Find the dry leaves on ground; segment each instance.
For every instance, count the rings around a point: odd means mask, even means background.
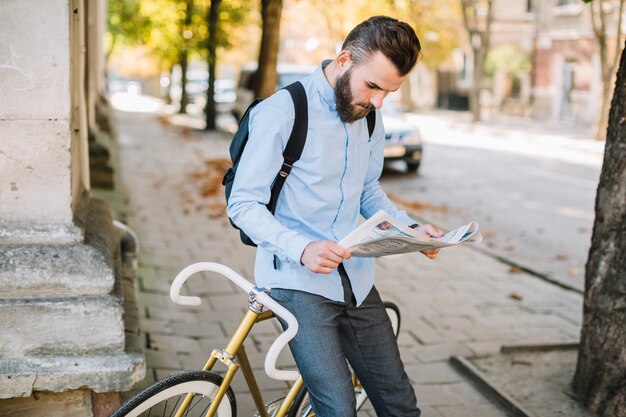
[[[226,218],[226,205],[224,201],[224,188],[222,184],[222,179],[225,173],[232,165],[230,160],[226,158],[204,159],[203,167],[193,172],[189,175],[190,183],[194,186],[195,190],[194,195],[198,194],[202,200],[200,204],[196,204],[194,200],[187,191],[182,190],[181,195],[184,206],[195,205],[196,211],[208,210],[209,218],[213,219]],[[186,212],[189,213],[189,207],[186,207]]]
[[[418,212],[425,211],[435,212],[442,213],[448,213],[449,211],[448,207],[444,205],[438,206],[433,204],[403,199],[398,197],[393,194],[388,194],[389,199],[396,204],[402,208]]]

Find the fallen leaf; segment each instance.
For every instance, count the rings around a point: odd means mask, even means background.
[[[388,194],[389,199],[399,206],[403,208],[419,212],[420,211],[427,211],[443,213],[448,213],[449,210],[447,206],[443,205],[439,206],[432,204],[428,203],[424,203],[417,201],[408,200],[400,198],[392,194]]]
[[[509,268],[509,273],[519,273],[523,272],[523,269],[520,267],[516,265],[514,265]]]
[[[519,301],[521,301],[523,298],[520,294],[516,292],[513,292],[508,296],[512,299]]]

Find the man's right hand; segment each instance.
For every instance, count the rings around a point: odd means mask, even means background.
[[[337,268],[340,263],[345,259],[350,259],[352,255],[350,251],[339,245],[335,242],[330,240],[325,240],[321,241],[315,241],[308,244],[302,253],[300,261],[306,268],[315,273],[330,274],[333,268]]]

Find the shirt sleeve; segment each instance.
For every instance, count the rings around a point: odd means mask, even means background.
[[[371,147],[370,158],[365,178],[363,191],[361,195],[361,206],[360,211],[362,216],[367,219],[381,209],[408,225],[416,223],[404,210],[399,210],[395,204],[390,200],[380,185],[379,180],[383,168],[384,158],[384,154],[385,132],[382,119],[381,112],[377,110],[375,129],[371,137]]]
[[[294,123],[294,108],[292,99],[287,91],[281,90],[255,107],[250,113],[248,142],[241,157],[227,206],[228,215],[236,225],[246,233],[258,246],[275,254],[281,258],[287,257],[298,264],[305,248],[312,240],[301,234],[284,226],[274,217],[266,207],[271,197],[271,187],[283,163],[282,155]]]

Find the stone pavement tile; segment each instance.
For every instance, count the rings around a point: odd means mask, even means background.
[[[507,417],[507,414],[492,405],[456,405],[452,406],[440,406],[434,407],[441,415],[443,417]]]
[[[470,356],[473,352],[467,346],[460,344],[440,344],[425,346],[419,346],[409,349],[411,353],[416,356],[421,363],[443,362],[447,362],[451,356]]]
[[[415,391],[417,398],[418,405],[422,410],[424,406],[448,405],[461,404],[461,402],[455,397],[451,395],[447,388],[451,384],[445,384],[425,385],[419,384],[414,386]]]
[[[154,319],[143,318],[141,321],[141,329],[144,333],[165,334],[172,334],[172,327],[170,324],[169,320],[165,319]]]
[[[248,307],[248,296],[243,292],[238,292],[240,293],[224,295],[226,294],[212,295],[207,297],[207,301],[211,306],[213,310],[226,314],[240,315],[246,311]]]
[[[146,349],[144,351],[146,358],[147,363],[151,366],[156,368],[180,370],[185,369],[182,365],[181,361],[177,355],[169,351],[161,351]]]
[[[487,355],[499,352],[502,346],[502,344],[498,342],[471,342],[464,345],[472,352],[472,356],[480,356]]]
[[[513,329],[502,328],[498,327],[488,327],[478,324],[465,330],[468,336],[472,337],[472,341],[478,342],[493,341],[497,341],[502,343],[507,342],[512,342],[517,340],[521,337],[520,334]]]
[[[175,373],[180,372],[180,370],[171,369],[159,368],[154,368],[154,372],[156,381],[160,381],[169,376]]]
[[[199,320],[199,317],[193,312],[188,311],[180,309],[172,303],[172,307],[166,308],[153,307],[149,307],[146,309],[147,313],[147,317],[158,320],[161,319],[169,320],[171,322],[187,322],[194,323]]]
[[[518,332],[520,339],[524,340],[528,343],[537,344],[545,344],[569,342],[577,337],[572,336],[563,332],[562,329],[554,328],[521,328],[516,330]]]
[[[186,282],[185,286],[191,294],[202,297],[210,294],[218,296],[225,295],[244,294],[242,290],[231,282],[220,275],[205,272],[195,275]]]
[[[455,384],[448,384],[443,387],[451,401],[451,402],[446,405],[451,405],[455,403],[469,405],[490,404],[490,401],[476,388],[470,383],[457,383]]]
[[[171,328],[171,334],[190,338],[201,338],[210,335],[222,336],[222,329],[219,322],[204,320],[200,319],[193,323],[172,323],[168,326]]]
[[[475,320],[471,316],[455,315],[448,315],[444,316],[440,315],[424,315],[423,320],[427,322],[434,328],[441,330],[462,330],[466,328],[475,324]]]
[[[138,293],[138,304],[140,308],[149,307],[153,307],[167,308],[171,302],[168,296],[160,294],[155,294],[143,292]]]
[[[439,362],[441,363],[415,364],[406,365],[405,369],[409,377],[414,384],[433,384],[456,383],[461,382],[461,378],[457,372],[452,367],[449,363]]]
[[[206,363],[213,349],[206,349],[206,351],[201,353],[197,352],[193,353],[182,352],[175,354],[178,360],[181,364],[181,370],[202,369]],[[213,370],[214,371],[222,374],[225,367],[219,363],[220,366],[216,365]]]
[[[419,403],[419,398],[418,400],[418,405],[422,413],[421,412],[421,417],[443,417],[443,416],[436,408],[428,406],[421,406]],[[373,417],[377,417],[374,414]]]
[[[443,333],[437,330],[432,328],[429,324],[423,321],[421,317],[418,319],[409,321],[410,326],[403,327],[408,330],[405,332],[412,336],[419,344],[424,345],[439,344],[445,342],[445,337]]]
[[[184,352],[191,353],[204,352],[198,340],[190,338],[178,336],[172,336],[157,334],[149,334],[150,346],[151,349],[156,350],[172,352]]]
[[[137,281],[140,291],[147,292],[145,293],[161,294],[165,295],[169,293],[171,283],[167,279],[152,277],[153,278],[148,278],[141,276],[137,277]]]

